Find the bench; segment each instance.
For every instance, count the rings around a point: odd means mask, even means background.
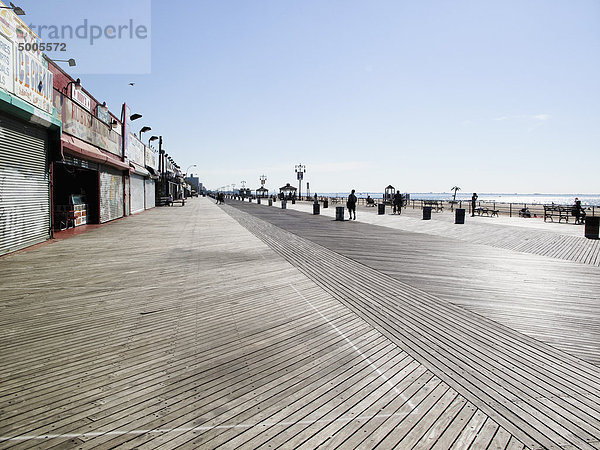
[[[482,207],[477,207],[479,208],[475,208],[475,213],[476,213],[480,216],[484,215],[492,217],[494,216],[498,217],[499,210],[490,208]]]
[[[563,219],[567,224],[572,214],[572,206],[550,205],[543,205],[544,209],[544,219],[545,223],[549,218],[553,223],[554,218],[558,218],[559,224]]]
[[[369,198],[366,199],[367,206],[374,207],[376,204],[374,199],[369,197]]]
[[[576,214],[576,209],[572,206],[550,205],[544,205],[544,221],[546,222],[549,217],[552,223],[554,218],[558,217],[559,224],[563,220],[568,223],[570,217],[575,217],[575,222],[573,223],[584,224],[586,214],[583,208],[579,210],[579,219]]]
[[[431,209],[437,212],[442,212],[443,210],[443,202],[438,200],[424,200],[423,202],[423,206],[427,206],[433,208]]]
[[[159,197],[158,199],[157,206],[171,206],[175,203],[180,203],[183,207],[185,204],[185,199],[175,199],[171,201],[170,202],[169,197]]]

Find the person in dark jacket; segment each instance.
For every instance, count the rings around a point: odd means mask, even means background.
[[[396,192],[393,198],[393,213],[396,214],[401,214],[402,202],[402,196],[400,192]]]
[[[349,220],[353,220],[352,219],[356,220],[356,208],[357,198],[355,195],[355,190],[353,189],[348,197],[347,203],[347,207],[349,212],[350,217]]]
[[[572,215],[575,216],[575,223],[578,224],[582,224],[585,222],[585,218],[586,214],[584,209],[583,209],[581,205],[581,201],[577,198],[575,198],[575,202],[572,208]]]
[[[474,216],[476,207],[476,204],[478,196],[476,193],[473,193],[471,201],[471,212],[472,217]]]

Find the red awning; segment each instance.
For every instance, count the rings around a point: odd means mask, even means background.
[[[65,134],[61,135],[61,145],[63,152],[88,160],[108,165],[121,170],[129,170],[130,168],[128,164],[122,161],[116,156],[102,150],[75,137]]]

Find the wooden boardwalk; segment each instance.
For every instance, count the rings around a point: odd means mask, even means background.
[[[383,273],[529,335],[594,364],[600,366],[600,269],[586,264],[569,262],[563,259],[523,252],[479,242],[473,243],[460,236],[461,232],[476,235],[482,240],[488,239],[488,233],[495,233],[500,242],[500,233],[519,242],[536,241],[536,229],[524,229],[520,227],[473,223],[469,226],[455,225],[447,218],[428,222],[394,216],[360,212],[359,221],[332,222],[331,215],[324,217],[301,214],[289,210],[283,215],[279,209],[241,204],[261,217],[271,217],[287,230],[300,235],[367,265]],[[417,223],[425,228],[418,233],[404,230]],[[583,239],[576,242],[584,246],[589,240]],[[382,227],[369,225],[376,220]],[[573,251],[578,253],[583,247],[575,247]],[[558,231],[564,225],[555,224]],[[553,232],[559,240],[564,237]]]
[[[389,227],[394,229],[455,239],[467,242],[570,261],[593,265],[600,268],[600,240],[585,239],[583,225],[543,222],[542,218],[494,217],[478,216],[466,218],[466,223],[458,226],[454,224],[454,214],[449,211],[432,214],[432,220],[423,221],[421,209],[403,209],[402,215],[392,215],[388,206],[385,215],[378,215],[376,209],[371,207],[361,207],[358,212],[358,218],[360,222]],[[288,208],[312,213],[312,205],[305,202],[299,202],[295,205],[288,204]],[[334,218],[336,204],[329,208],[322,208],[320,213]]]
[[[227,206],[220,208],[207,199],[195,199],[183,208],[159,208],[35,250],[0,258],[0,448],[17,448],[328,448],[599,448],[598,368],[411,286],[377,270]],[[524,353],[507,363],[511,349],[519,348]],[[278,211],[285,221],[299,213]],[[527,425],[519,422],[528,414],[534,418]],[[486,348],[491,335],[498,341]],[[524,372],[524,363],[533,363],[528,372]]]
[[[516,331],[428,293],[430,285],[445,283],[447,277],[439,276],[436,269],[442,264],[456,276],[473,265],[469,260],[479,253],[461,243],[462,253],[454,253],[459,248],[446,240],[414,242],[415,234],[400,233],[355,222],[336,222],[326,218],[270,208],[260,208],[237,202],[235,206],[269,222],[259,222],[244,215],[234,214],[242,223],[343,302],[433,371],[438,376],[530,446],[590,448],[599,447],[600,425],[600,370],[594,366]],[[411,276],[402,273],[403,261],[412,252],[417,253],[421,272],[428,279],[419,290],[410,285]],[[592,335],[586,336],[589,346],[598,353],[599,291],[596,285],[589,311],[595,311],[593,318],[587,317]],[[599,281],[597,268],[545,258],[550,263],[564,268],[568,263],[576,270],[585,269]],[[491,288],[506,281],[506,277],[494,275],[493,266],[485,281]],[[515,254],[486,255],[487,260],[504,258],[514,265]],[[532,327],[548,318],[538,318],[533,314],[522,319]],[[485,290],[466,294],[490,303]],[[531,269],[531,258],[545,259],[531,255],[517,255],[529,259],[530,275],[538,275],[536,268]],[[574,303],[570,302],[550,314],[558,315],[569,310]],[[502,319],[502,305],[492,305],[498,318]],[[531,304],[515,304],[517,310],[532,310]],[[554,279],[554,286],[569,279],[569,273],[562,279]],[[537,297],[538,308],[546,299]],[[405,247],[394,245],[403,240]],[[562,335],[562,330],[555,328],[554,332]],[[388,271],[397,276],[384,275]]]

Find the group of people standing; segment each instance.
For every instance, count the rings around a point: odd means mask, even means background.
[[[353,189],[348,197],[346,205],[349,213],[349,220],[356,220],[356,210],[357,198],[355,194],[355,190]],[[401,214],[401,212],[403,201],[402,195],[398,190],[392,198],[393,206],[393,214]],[[368,195],[367,200],[367,204],[374,203]]]

